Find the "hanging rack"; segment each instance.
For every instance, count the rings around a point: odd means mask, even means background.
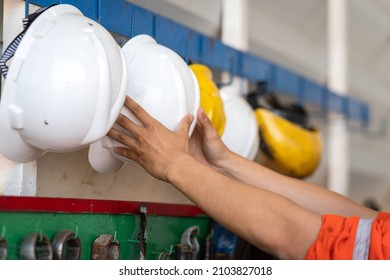
[[[370,107],[365,103],[347,96],[340,95],[330,90],[324,85],[319,84],[303,76],[253,54],[237,50],[224,44],[219,40],[202,34],[180,24],[123,0],[28,0],[25,5],[29,3],[41,6],[48,6],[54,4],[72,4],[81,10],[85,16],[97,21],[109,30],[128,38],[141,34],[147,34],[155,38],[157,42],[173,50],[183,57],[190,57],[192,62],[204,64],[219,71],[225,71],[232,74],[232,68],[235,76],[241,77],[253,82],[266,81],[272,90],[292,96],[301,102],[318,106],[325,112],[335,112],[355,121],[361,122],[363,126],[367,126],[370,120]]]

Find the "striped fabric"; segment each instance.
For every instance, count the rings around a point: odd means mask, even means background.
[[[42,13],[46,10],[54,5],[50,6],[39,9],[35,12],[22,20],[23,24],[23,31],[17,35],[17,36],[6,49],[0,59],[0,70],[4,78],[6,78],[8,73],[8,67],[6,64],[14,55],[16,51],[16,50],[20,43],[27,30],[33,21]]]
[[[359,222],[356,234],[355,241],[353,256],[353,260],[367,260],[369,255],[370,243],[371,232],[371,228],[373,220],[371,219],[360,219]]]
[[[26,31],[24,29],[11,43],[6,49],[0,59],[0,70],[4,78],[6,78],[8,73],[8,67],[6,64],[10,58],[11,59],[13,57],[16,51],[16,50],[20,43]]]

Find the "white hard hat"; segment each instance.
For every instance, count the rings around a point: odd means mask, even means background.
[[[114,123],[124,103],[127,77],[126,63],[120,48],[109,32],[96,22],[86,17],[77,9],[70,5],[55,5],[45,10],[30,24],[14,54],[5,82],[0,108],[0,152],[9,159],[19,162],[26,162],[36,159],[47,151],[58,152],[67,152],[80,149],[105,136]]]
[[[126,59],[128,73],[127,94],[133,99],[151,115],[169,129],[173,131],[177,129],[182,118],[187,114],[192,114],[196,116],[200,101],[200,95],[198,83],[196,78],[192,71],[181,57],[173,51],[157,43],[152,37],[145,35],[140,35],[131,39],[124,45],[122,49]],[[102,173],[113,172],[117,171],[125,162],[132,162],[131,160],[118,156],[111,148],[123,145],[106,136],[104,138],[90,146],[89,155],[89,160],[93,168],[97,171]],[[122,113],[139,125],[142,125],[137,118],[128,110],[124,106]],[[195,120],[190,129],[190,136],[194,128]],[[113,128],[121,129],[116,123]]]
[[[228,86],[220,89],[220,93],[224,104],[226,119],[226,123],[224,132],[221,138],[227,147],[234,152],[253,161],[257,153],[259,146],[259,138],[257,122],[254,112],[245,99],[239,95],[233,87]]]

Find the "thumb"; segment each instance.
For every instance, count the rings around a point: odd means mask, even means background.
[[[180,132],[184,133],[188,135],[189,130],[191,125],[194,120],[194,116],[191,114],[187,114],[187,115],[183,117],[181,121],[177,130],[179,132]]]

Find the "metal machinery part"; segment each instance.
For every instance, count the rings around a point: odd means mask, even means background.
[[[175,253],[175,249],[173,245],[171,245],[169,250],[165,250],[160,253],[158,259],[161,260],[170,260],[173,258],[171,257],[176,257]]]
[[[147,219],[147,207],[146,205],[142,205],[141,207],[140,205],[140,232],[138,238],[140,242],[140,260],[145,260],[146,258],[146,245],[147,237],[146,233]]]
[[[76,236],[75,232],[68,230],[64,230],[57,233],[54,237],[52,241],[53,253],[55,260],[76,260],[80,259],[81,251],[81,242],[80,238]]]
[[[181,244],[187,245],[189,247],[191,254],[191,258],[192,260],[196,260],[200,249],[200,246],[197,237],[196,237],[199,233],[199,226],[195,225],[197,226],[192,226],[186,229],[181,236]]]
[[[170,252],[166,251],[164,251],[160,253],[158,259],[161,260],[170,260]]]
[[[192,247],[188,244],[176,244],[175,249],[175,259],[178,260],[192,260],[193,258],[193,254],[191,248]]]
[[[109,260],[119,260],[120,258],[120,245],[118,241],[116,240],[115,240],[109,245],[108,249],[108,253],[107,258]]]
[[[46,235],[39,233],[34,233],[26,236],[22,241],[20,247],[20,258],[26,260],[53,260],[53,252],[52,247],[50,241]]]
[[[211,259],[212,249],[212,238],[211,234],[207,234],[205,238],[204,239],[204,247],[205,249],[204,260],[209,260]]]
[[[107,235],[103,234],[96,238],[92,245],[92,260],[119,260],[120,258],[120,245],[118,241],[114,239],[112,235]]]
[[[7,258],[8,250],[8,246],[6,240],[4,238],[0,237],[0,260],[5,260]]]

